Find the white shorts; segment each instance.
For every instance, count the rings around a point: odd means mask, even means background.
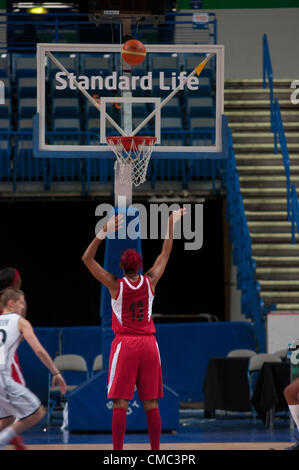
[[[13,416],[19,419],[23,419],[33,414],[41,405],[40,401],[29,389],[13,380],[9,375],[0,372],[0,419]]]

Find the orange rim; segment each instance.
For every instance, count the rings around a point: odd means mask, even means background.
[[[123,146],[125,150],[130,151],[132,145],[132,141],[134,142],[137,148],[141,145],[147,145],[145,146],[154,145],[156,142],[156,137],[150,136],[109,136],[111,137],[107,137],[107,140],[108,144],[115,145],[122,143]]]

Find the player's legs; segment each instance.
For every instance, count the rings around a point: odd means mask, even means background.
[[[158,400],[154,399],[155,400],[147,400],[143,401],[143,403],[147,418],[148,432],[151,446],[151,450],[160,450],[161,424],[161,419],[158,404]]]
[[[113,444],[113,450],[122,450],[123,448],[125,432],[126,432],[126,415],[128,408],[129,401],[122,399],[114,399],[113,402],[112,430]]]
[[[139,396],[143,403],[147,418],[148,430],[151,447],[152,450],[160,450],[161,423],[161,419],[158,404],[158,398],[162,398],[163,394],[162,374],[161,369],[160,355],[156,339],[152,335],[143,337],[143,352],[138,374],[137,385]]]
[[[14,446],[15,450],[27,450],[27,448],[22,437],[23,436],[18,435],[17,436],[12,439],[11,438],[10,444]],[[4,418],[0,418],[0,432],[4,429],[13,424],[16,420],[15,416],[11,416]]]
[[[114,399],[113,402],[113,408],[121,408],[127,411],[128,409],[129,400],[119,399]]]
[[[134,337],[121,336],[114,339],[111,348],[109,364],[108,398],[113,399],[112,435],[113,439],[113,450],[122,450],[126,428],[126,416],[129,400],[133,397],[138,367],[138,340]]]
[[[15,430],[16,434],[21,434],[26,430],[30,428],[40,421],[45,415],[45,410],[44,408],[41,404],[40,407],[31,415],[15,422],[11,427]]]
[[[284,389],[284,395],[287,402],[291,414],[294,420],[296,426],[295,433],[295,438],[296,442],[294,446],[288,449],[293,450],[299,450],[299,378],[297,378],[289,385]]]
[[[284,389],[284,395],[288,404],[291,405],[299,405],[299,378],[296,379]]]
[[[144,400],[143,403],[145,411],[149,411],[153,409],[158,408],[158,400],[154,399],[152,400]]]
[[[0,450],[4,448],[8,443],[18,435],[22,433],[33,426],[42,419],[45,414],[45,410],[41,404],[40,407],[31,415],[27,417],[21,419],[8,426],[0,432]]]
[[[16,435],[23,431],[21,430],[35,424],[35,418],[40,416],[41,410],[40,408],[41,404],[40,400],[27,388],[23,385],[14,381],[10,375],[0,374],[0,418],[2,418],[2,423],[0,435],[0,448],[10,442],[18,450],[25,449],[26,447],[21,437]]]
[[[8,426],[13,424],[15,420],[15,417],[13,416],[8,416],[10,417],[0,418],[0,432]]]

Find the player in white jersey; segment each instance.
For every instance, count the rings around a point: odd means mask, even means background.
[[[39,399],[25,386],[14,381],[11,376],[11,366],[15,352],[20,342],[25,339],[41,361],[50,371],[53,375],[52,380],[52,386],[59,385],[62,394],[66,394],[66,384],[62,376],[49,355],[40,343],[33,330],[32,326],[26,319],[22,317],[26,305],[24,295],[22,291],[13,287],[9,287],[2,292],[1,298],[1,302],[3,306],[3,312],[0,318],[0,422],[2,431],[0,433],[0,450],[4,448],[16,435],[20,434],[34,425],[43,418],[45,411]]]

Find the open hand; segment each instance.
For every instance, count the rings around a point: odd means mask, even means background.
[[[57,386],[59,386],[60,390],[63,395],[65,395],[66,391],[67,391],[67,387],[66,383],[61,374],[59,374],[52,377],[52,387]]]
[[[104,230],[105,232],[110,233],[116,232],[118,230],[123,226],[124,220],[124,216],[123,214],[119,214],[116,216],[112,216],[106,224],[105,223]]]
[[[184,206],[184,208],[174,211],[171,213],[170,218],[172,215],[173,222],[174,224],[180,220],[187,212],[186,208]]]

